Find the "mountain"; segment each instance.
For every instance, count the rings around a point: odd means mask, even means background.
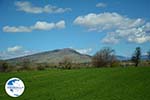
[[[73,49],[67,48],[64,49],[58,49],[50,51],[43,52],[30,55],[22,57],[15,58],[7,60],[8,62],[13,63],[21,62],[25,59],[27,59],[33,62],[34,63],[58,63],[60,62],[66,57],[72,60],[72,62],[77,63],[86,63],[91,61],[91,57],[93,57],[88,55],[82,54],[78,52]],[[128,57],[117,55],[116,58],[121,61],[130,60],[131,58],[132,57]],[[142,60],[146,60],[148,59],[147,56],[143,55],[141,57]]]
[[[22,57],[14,58],[13,59],[9,59],[8,62],[12,63],[24,61],[22,60],[27,59],[35,63],[58,63],[60,62],[66,57],[72,60],[72,62],[77,63],[83,63],[90,62],[91,60],[91,56],[83,54],[80,53],[74,50],[69,48],[64,48],[66,49],[58,49],[56,50],[43,52],[35,54]]]
[[[127,57],[118,55],[116,56],[117,60],[121,61],[130,60],[130,57]]]
[[[131,60],[131,57],[120,56],[118,55],[117,54],[116,58],[121,61],[130,60]],[[148,60],[148,56],[146,55],[141,55],[141,60]]]

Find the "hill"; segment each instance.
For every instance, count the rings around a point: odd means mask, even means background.
[[[78,52],[73,49],[67,48],[63,48],[65,49],[58,49],[50,51],[42,52],[26,56],[15,58],[6,60],[11,63],[21,62],[25,59],[27,59],[35,63],[58,63],[60,62],[66,57],[70,58],[74,63],[87,63],[91,61],[91,57],[93,56],[82,54]],[[132,58],[123,56],[117,55],[116,56],[117,60],[118,60],[122,61],[129,60]],[[141,58],[141,60],[146,60],[148,59],[146,55],[142,55]]]
[[[121,61],[130,60],[131,60],[131,57],[128,57],[117,55],[116,58]],[[141,60],[148,60],[149,59],[147,55],[141,55]]]
[[[58,63],[62,61],[65,57],[67,57],[73,61],[71,62],[78,63],[86,63],[91,61],[91,56],[83,54],[80,53],[74,50],[69,48],[64,48],[66,49],[59,49],[51,51],[43,52],[35,54],[22,57],[10,59],[8,61],[12,63],[24,61],[22,60],[27,59],[35,63]]]

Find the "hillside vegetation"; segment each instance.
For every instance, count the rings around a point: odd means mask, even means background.
[[[83,69],[69,70],[55,69],[51,69],[40,71],[30,71],[18,72],[4,73],[0,73],[0,99],[3,100],[14,100],[14,99],[10,97],[5,93],[4,89],[5,83],[9,78],[14,77],[18,77],[24,81],[26,88],[24,94],[18,98],[14,98],[17,100],[150,100],[150,67],[131,67],[129,68],[91,68]]]

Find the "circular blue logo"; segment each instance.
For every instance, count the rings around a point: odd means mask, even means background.
[[[7,94],[12,97],[19,97],[21,94],[22,96],[22,94],[24,91],[25,87],[23,81],[18,78],[12,78],[8,80],[5,85],[5,89]]]

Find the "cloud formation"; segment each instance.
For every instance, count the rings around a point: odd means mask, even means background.
[[[63,21],[60,21],[56,23],[56,27],[59,29],[61,29],[65,28],[65,21],[61,20]]]
[[[66,12],[71,11],[71,8],[60,8],[55,6],[49,5],[45,5],[44,7],[40,7],[34,6],[29,2],[25,1],[19,1],[15,2],[15,4],[17,7],[19,11],[23,11],[27,13],[39,14],[42,13],[62,13]]]
[[[92,52],[92,48],[84,48],[82,49],[75,49],[76,51],[82,54],[90,54]]]
[[[3,27],[3,32],[32,32],[34,30],[48,30],[57,29],[61,29],[65,28],[65,22],[66,21],[62,20],[56,23],[50,23],[43,21],[37,21],[34,25],[30,26],[8,26],[8,25]]]
[[[74,24],[86,27],[90,31],[95,31],[102,32],[107,31],[106,38],[105,36],[102,42],[107,43],[117,43],[122,39],[124,39],[129,42],[140,43],[144,43],[150,41],[150,23],[140,18],[134,19],[129,18],[125,16],[123,16],[117,13],[113,13],[105,12],[107,13],[94,14],[96,13],[91,13],[84,16],[80,16],[78,17],[74,20]]]
[[[26,50],[21,46],[17,45],[15,46],[9,47],[4,51],[0,51],[1,59],[8,59],[18,57],[29,55],[36,53],[35,51]]]
[[[55,28],[55,23],[51,23],[39,21],[37,21],[33,27],[32,25],[32,29],[37,30],[50,30],[54,28]]]
[[[100,2],[101,3],[97,3],[96,6],[96,7],[103,8],[107,6],[107,4]]]
[[[29,32],[33,31],[29,28],[25,26],[17,26],[19,27],[11,26],[4,26],[3,29],[4,32]]]
[[[17,46],[7,48],[7,51],[10,52],[17,52],[22,50],[22,46],[19,46],[15,45]]]

